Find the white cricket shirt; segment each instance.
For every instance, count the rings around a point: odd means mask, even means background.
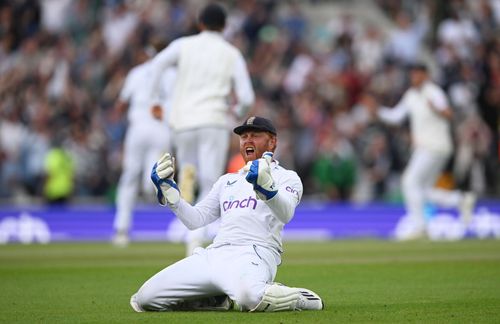
[[[448,101],[445,93],[440,87],[431,82],[426,82],[419,88],[411,88],[407,90],[398,104],[392,109],[385,107],[379,110],[378,115],[385,122],[393,124],[400,124],[408,115],[410,118],[411,134],[414,147],[423,148],[435,152],[446,154],[450,154],[453,150],[450,123],[446,118],[433,111],[430,105],[433,105],[436,110],[443,110],[449,107]]]
[[[159,75],[170,66],[175,66],[177,70],[177,77],[174,88],[170,116],[170,125],[172,129],[180,131],[196,128],[217,126],[226,127],[229,107],[228,98],[233,87],[235,92],[238,103],[235,112],[242,117],[254,101],[254,93],[244,59],[238,49],[223,39],[221,33],[210,31],[204,31],[196,35],[180,38],[174,41],[166,48],[156,55],[153,61],[153,73],[151,77],[153,84],[151,97],[157,100],[159,92]]]
[[[130,125],[141,125],[147,127],[147,125],[160,123],[159,121],[153,117],[151,112],[152,102],[150,95],[152,83],[150,77],[152,69],[151,60],[136,66],[129,71],[119,96],[120,101],[129,102],[127,117]],[[161,81],[162,83],[161,98],[166,101],[169,96],[169,92],[168,88],[171,88],[175,78],[175,73],[174,69],[170,69],[163,73]],[[162,121],[166,124],[166,120]]]
[[[301,181],[297,174],[278,165],[278,161],[272,161],[271,166],[271,173],[279,192],[271,199],[267,201],[258,200],[252,186],[245,178],[246,172],[231,173],[221,176],[213,186],[209,194],[194,207],[181,199],[178,205],[172,208],[177,217],[190,229],[195,229],[201,227],[221,218],[219,230],[211,246],[217,246],[226,244],[239,245],[250,245],[254,244],[269,248],[278,253],[282,252],[282,242],[281,233],[285,223],[289,222],[293,216],[296,207],[299,203],[302,196],[303,189]]]

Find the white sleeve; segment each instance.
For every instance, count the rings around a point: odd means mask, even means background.
[[[131,72],[134,70],[131,70],[127,75],[122,88],[119,95],[119,100],[123,102],[129,102],[132,96],[134,86],[133,85],[133,77]]]
[[[174,213],[188,229],[193,230],[202,227],[211,223],[220,217],[220,205],[219,203],[220,179],[214,185],[208,195],[202,200],[194,206],[191,205],[181,198],[178,204],[171,208]]]
[[[450,107],[449,106],[449,105],[447,97],[443,90],[437,87],[436,87],[430,92],[430,96],[428,98],[429,102],[430,101],[434,108],[440,111],[443,111]]]
[[[240,118],[244,117],[254,102],[255,96],[245,61],[242,55],[238,52],[234,70],[233,75],[234,84],[235,92],[237,99],[237,103],[235,109],[236,114]]]
[[[395,107],[391,108],[386,107],[381,107],[377,113],[379,118],[384,122],[388,124],[394,125],[398,125],[402,123],[407,116],[409,112],[408,106],[405,102],[405,96]]]
[[[279,185],[278,192],[272,199],[265,201],[266,203],[273,213],[274,216],[280,221],[285,224],[289,222],[292,218],[294,214],[296,208],[299,203],[302,196],[303,191],[303,187],[299,177],[296,173],[290,171],[290,176],[283,180],[284,181],[279,181]]]
[[[165,71],[168,67],[175,66],[179,60],[181,41],[183,39],[179,39],[174,41],[168,46],[156,55],[153,59],[151,63],[152,67],[151,84],[151,92],[150,97],[154,104],[161,104],[160,95],[161,94],[162,76]]]

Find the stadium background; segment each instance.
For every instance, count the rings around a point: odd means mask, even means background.
[[[252,113],[268,116],[276,122],[280,136],[279,160],[288,168],[297,170],[304,182],[305,197],[285,234],[285,252],[276,281],[314,290],[325,300],[325,311],[263,314],[191,312],[152,314],[136,314],[129,308],[129,297],[147,277],[184,256],[184,245],[163,241],[180,239],[172,214],[142,196],[134,222],[132,240],[161,242],[135,242],[123,250],[111,245],[114,192],[120,171],[126,119],[112,108],[127,71],[134,65],[137,52],[147,44],[165,44],[178,36],[193,33],[195,12],[205,1],[0,0],[0,242],[58,242],[54,244],[0,244],[0,323],[128,323],[133,322],[240,323],[359,323],[446,322],[497,323],[500,316],[500,239],[486,239],[500,236],[498,117],[500,102],[500,0],[385,0],[223,1],[230,13],[227,36],[245,53],[258,99]],[[363,93],[373,91],[384,104],[394,104],[407,85],[406,65],[419,58],[426,60],[436,80],[446,89],[455,110],[454,135],[458,150],[438,185],[474,190],[480,197],[474,220],[466,230],[457,225],[455,212],[427,207],[435,239],[454,240],[463,236],[480,238],[448,243],[427,241],[397,242],[365,238],[390,238],[404,211],[398,181],[409,154],[408,127],[388,128],[372,120],[363,110]],[[50,206],[44,187],[47,176],[44,163],[50,156],[70,166],[67,176],[75,186],[64,205]],[[325,240],[332,238],[358,238],[346,240]]]
[[[283,165],[298,172],[304,184],[304,207],[299,209],[297,222],[315,215],[321,219],[304,227],[308,238],[340,237],[335,232],[352,226],[351,236],[390,237],[396,221],[405,213],[401,203],[400,176],[410,154],[409,125],[395,128],[383,125],[370,116],[364,106],[366,93],[374,93],[382,104],[394,105],[408,85],[407,65],[423,59],[431,68],[433,77],[446,90],[455,111],[454,125],[455,155],[437,185],[475,191],[480,196],[481,213],[495,216],[499,209],[496,199],[500,196],[499,139],[500,83],[500,0],[411,1],[225,1],[229,14],[225,36],[240,48],[246,57],[257,97],[251,114],[269,117],[277,124],[280,140],[277,156]],[[135,65],[138,52],[150,45],[161,47],[177,37],[196,32],[195,22],[196,12],[205,1],[132,1],[53,0],[49,1],[0,1],[0,199],[4,233],[23,226],[36,227],[36,217],[48,221],[51,229],[63,222],[68,229],[96,228],[89,218],[106,219],[101,235],[89,235],[87,239],[104,239],[111,231],[115,190],[120,173],[126,118],[113,108],[127,72]],[[62,197],[68,199],[66,207],[45,208],[53,198],[44,185],[50,178],[63,173],[71,184]],[[160,224],[153,222],[147,217],[136,217],[137,238],[157,238],[164,234],[148,232],[156,224],[163,232],[173,216],[168,213]],[[161,214],[149,197],[140,197],[139,214]],[[481,222],[491,224],[491,235],[499,225],[496,217]],[[227,160],[238,155],[235,141]],[[79,237],[66,232],[51,237]],[[353,210],[361,210],[363,217],[358,220]],[[391,226],[384,225],[384,217],[391,217]],[[53,163],[63,166],[50,171]],[[430,217],[437,212],[429,205]]]

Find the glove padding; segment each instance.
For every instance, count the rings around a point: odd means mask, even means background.
[[[162,206],[167,204],[172,207],[178,203],[180,199],[180,193],[178,187],[176,183],[173,179],[175,171],[175,160],[169,153],[165,153],[156,164],[153,166],[151,174],[151,179],[155,187],[158,201]]]
[[[273,154],[272,152],[265,152],[262,156],[262,158],[253,161],[249,161],[245,167],[244,166],[244,171],[248,171],[248,174],[246,176],[246,180],[253,185],[253,188],[256,193],[257,198],[263,200],[267,200],[271,199],[276,195],[278,191],[276,187],[273,179],[271,175],[271,170],[270,165],[272,160]]]

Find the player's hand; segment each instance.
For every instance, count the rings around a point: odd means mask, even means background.
[[[274,181],[271,175],[271,170],[270,165],[272,160],[273,154],[272,152],[265,152],[261,158],[253,161],[248,162],[244,169],[246,171],[248,171],[246,178],[247,181],[253,185],[253,188],[256,193],[257,197],[262,200],[268,200],[274,197],[277,193],[277,189],[275,185]]]
[[[159,105],[154,105],[151,109],[151,113],[153,117],[154,118],[160,121],[163,120],[163,111],[161,106]]]
[[[155,187],[158,201],[162,206],[167,204],[171,207],[175,206],[180,200],[180,195],[178,187],[174,180],[173,180],[175,172],[175,159],[169,153],[165,153],[156,164],[153,166],[151,174],[151,179]]]
[[[365,93],[361,98],[360,102],[365,108],[370,115],[376,115],[378,110],[379,106],[378,102],[375,96],[369,93]]]

